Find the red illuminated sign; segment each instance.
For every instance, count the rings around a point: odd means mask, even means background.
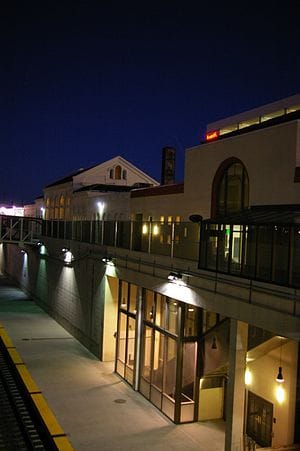
[[[218,138],[219,136],[219,132],[217,131],[211,131],[213,132],[208,132],[206,135],[206,141],[210,141]]]

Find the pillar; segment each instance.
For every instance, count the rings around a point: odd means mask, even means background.
[[[248,324],[232,319],[231,318],[230,323],[229,361],[229,377],[227,390],[226,407],[225,449],[225,451],[243,451],[244,420],[245,392],[245,385],[244,378],[246,362],[248,331]]]

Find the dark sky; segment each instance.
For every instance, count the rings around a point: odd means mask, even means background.
[[[203,139],[206,123],[300,92],[300,0],[280,2],[268,1],[253,2],[153,1],[120,1],[58,0],[33,2],[33,0],[4,2],[0,10],[1,17],[0,38],[2,64],[0,68],[1,96],[0,136],[1,154],[0,181],[0,200],[9,202],[32,201],[41,194],[43,186],[78,169],[102,162],[117,155],[121,155],[156,179],[160,180],[162,146],[173,145],[177,151],[177,181],[183,180],[184,149],[198,144]]]

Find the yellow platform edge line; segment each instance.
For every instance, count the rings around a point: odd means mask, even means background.
[[[63,429],[62,429],[53,413],[49,407],[44,397],[41,393],[37,393],[39,394],[32,394],[31,397],[33,400],[43,420],[46,425],[48,430],[52,436],[59,435],[63,435],[64,433]]]
[[[58,437],[52,437],[58,450],[59,451],[73,451],[73,448],[53,413],[39,389],[23,362],[21,357],[16,350],[10,338],[6,332],[4,326],[1,325],[0,330],[0,336],[12,360],[24,383],[46,426],[51,436],[61,435]]]
[[[14,346],[10,338],[6,332],[4,327],[3,327],[1,328],[0,329],[0,336],[6,348],[13,348]]]
[[[7,350],[12,360],[15,365],[19,364],[23,364],[23,361],[21,357],[15,348],[8,348]]]
[[[73,451],[73,447],[71,445],[69,441],[66,437],[54,437],[54,441],[59,451]]]
[[[20,375],[25,385],[28,392],[30,393],[41,392],[41,391],[31,376],[25,365],[16,365],[16,368]]]

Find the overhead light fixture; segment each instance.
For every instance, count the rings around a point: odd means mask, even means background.
[[[280,338],[280,359],[278,373],[276,378],[276,382],[281,383],[285,382],[284,381],[284,378],[282,372],[281,360],[282,350],[282,338]]]
[[[25,251],[27,250],[22,249],[21,248],[21,253],[24,254],[28,253]]]
[[[173,272],[171,271],[168,276],[168,280],[171,281],[177,281],[182,279],[182,274],[178,272]]]
[[[282,368],[283,367],[279,366],[278,374],[276,378],[276,381],[280,383],[283,383],[284,381],[284,379],[282,373]]]
[[[41,241],[38,241],[37,243],[37,247],[38,245],[39,247],[44,245],[45,244]]]
[[[213,337],[211,349],[217,349],[216,336],[214,335]]]
[[[60,250],[64,253],[65,253],[69,251],[69,248],[65,247]]]

